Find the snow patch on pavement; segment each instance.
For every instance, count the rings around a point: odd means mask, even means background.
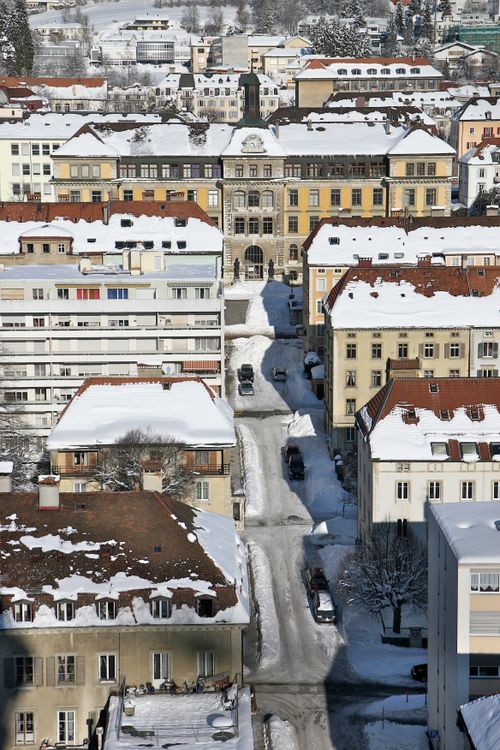
[[[418,694],[396,695],[370,703],[364,711],[365,715],[375,718],[384,717],[392,720],[413,718],[413,720],[418,719],[425,722],[427,717],[427,707],[426,694]]]
[[[368,724],[364,729],[368,750],[428,750],[429,746],[425,726],[419,726],[403,725],[385,721],[385,722],[378,721]]]
[[[256,616],[260,635],[260,656],[259,660],[261,667],[269,667],[278,661],[280,654],[280,644],[279,623],[274,596],[270,563],[264,551],[254,542],[248,542],[248,549],[254,585],[253,589],[255,602],[258,603]]]
[[[269,750],[298,750],[298,742],[296,733],[294,727],[287,721],[282,719],[276,715],[272,715],[267,722],[267,735],[269,742],[268,746]]]
[[[258,449],[253,432],[246,426],[240,423],[237,427],[242,451],[243,485],[245,496],[245,512],[246,518],[253,518],[262,516],[264,511],[264,489],[262,483],[263,478]]]
[[[291,325],[288,303],[291,290],[287,285],[274,281],[255,281],[251,282],[238,282],[225,289],[225,298],[239,300],[248,299],[249,303],[246,314],[245,324],[227,325],[225,331],[228,338],[236,336],[253,336],[258,334],[273,337],[277,335],[295,335],[295,325]],[[301,296],[301,289],[294,290],[294,295]]]

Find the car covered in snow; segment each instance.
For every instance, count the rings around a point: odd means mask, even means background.
[[[241,365],[238,371],[238,377],[239,381],[247,381],[254,382],[254,373],[253,366],[250,364],[246,363]]]
[[[279,368],[273,367],[272,370],[272,377],[273,381],[282,382],[288,381],[287,380],[287,369],[285,368]]]
[[[427,682],[428,667],[427,663],[424,663],[415,665],[411,668],[411,674],[412,678],[420,682]]]
[[[289,463],[290,458],[295,455],[302,458],[302,453],[299,447],[292,443],[287,443],[283,450],[283,454],[285,462]]]
[[[335,624],[337,621],[337,608],[333,599],[329,591],[314,591],[312,597],[312,608],[314,619],[319,623],[331,623]]]
[[[306,569],[304,576],[306,587],[311,594],[316,591],[329,591],[329,585],[323,570],[319,567],[310,567]]]
[[[254,391],[253,382],[245,380],[240,382],[238,386],[238,391],[241,396],[254,396]]]
[[[303,458],[301,452],[297,453],[293,453],[289,455],[288,466],[288,476],[290,480],[304,480],[305,476],[305,468]]]

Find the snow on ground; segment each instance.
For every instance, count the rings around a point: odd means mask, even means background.
[[[279,621],[275,601],[272,583],[273,579],[269,560],[264,552],[256,543],[250,541],[248,548],[254,586],[254,597],[258,605],[257,618],[260,635],[260,649],[259,660],[261,667],[270,667],[278,661],[280,654],[280,644]]]
[[[278,716],[274,715],[267,721],[268,735],[270,742],[270,750],[298,750],[297,736],[294,727],[287,721],[282,719]]]
[[[322,404],[312,392],[310,382],[304,377],[302,359],[302,342],[296,339],[274,340],[262,335],[257,335],[250,338],[238,338],[229,343],[229,365],[231,377],[228,377],[227,397],[236,412],[252,410],[257,411],[287,411],[306,406],[320,408]],[[245,363],[253,364],[254,370],[254,396],[240,396],[238,392],[237,370]],[[288,378],[286,382],[276,382],[272,380],[272,367],[287,367]]]
[[[411,718],[413,720],[419,719],[425,722],[427,717],[427,703],[425,694],[396,695],[370,703],[364,710],[364,715],[376,718],[381,718],[382,716],[386,719],[395,720],[400,719],[407,720]]]
[[[264,335],[272,337],[295,335],[295,325],[291,325],[288,304],[291,288],[277,281],[246,281],[244,282],[237,282],[225,290],[225,297],[229,299],[249,299],[245,324],[226,326],[226,337]],[[299,286],[294,292],[295,298],[302,298],[302,290]]]
[[[383,722],[379,721],[368,724],[364,729],[365,735],[368,740],[368,750],[428,750],[429,745],[426,735],[426,730],[424,726],[417,726],[397,724],[392,722]]]
[[[237,428],[242,452],[243,479],[245,498],[245,514],[247,518],[261,517],[264,512],[264,499],[265,497],[262,484],[262,472],[259,454],[255,439],[251,430],[245,425],[240,423]]]

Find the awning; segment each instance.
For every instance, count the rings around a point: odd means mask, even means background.
[[[220,372],[220,361],[203,360],[198,361],[186,361],[182,362],[182,372],[192,372],[207,371]]]

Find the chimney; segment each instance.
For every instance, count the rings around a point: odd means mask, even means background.
[[[4,493],[8,493],[12,492],[12,479],[13,461],[0,461],[0,492]]]
[[[365,97],[363,96],[358,96],[356,99],[356,108],[364,107],[365,105]]]
[[[309,118],[307,121],[307,130],[309,131],[313,131],[313,124],[311,120]]]
[[[38,479],[39,487],[39,509],[42,510],[59,509],[60,505],[60,497],[59,493],[60,475],[40,475]]]
[[[92,266],[90,258],[86,257],[81,257],[79,261],[79,269],[80,273],[84,274],[90,272],[92,267]]]
[[[141,463],[142,475],[142,486],[144,491],[162,492],[162,468],[161,461],[151,460],[145,460]]]
[[[418,257],[418,267],[430,267],[432,264],[432,256],[428,255],[426,255]]]
[[[109,201],[106,203],[104,203],[102,208],[103,210],[103,222],[104,226],[109,224],[110,212],[110,203]]]
[[[384,122],[384,128],[386,135],[390,135],[391,131],[391,126],[390,121],[386,118]]]
[[[372,258],[370,257],[359,257],[358,260],[358,267],[367,268],[371,268],[372,266]]]

